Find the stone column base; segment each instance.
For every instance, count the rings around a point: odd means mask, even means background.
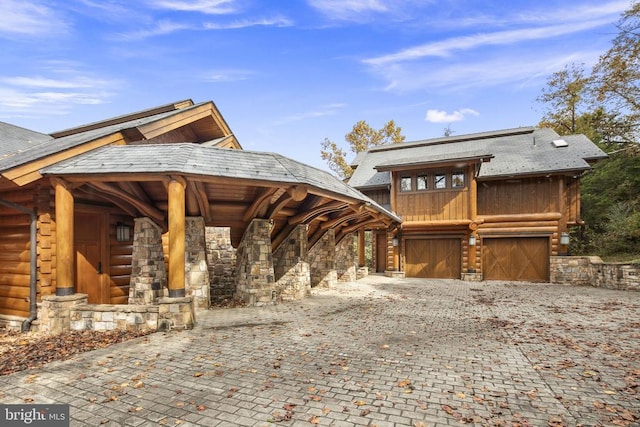
[[[71,316],[70,312],[72,307],[76,305],[87,304],[88,298],[88,294],[73,294],[66,296],[57,296],[55,295],[43,296],[40,304],[38,316],[39,331],[49,334],[60,334],[61,332],[70,330],[71,326]]]
[[[158,306],[158,331],[174,329],[192,329],[195,324],[195,313],[193,305],[193,298],[189,296],[188,297],[170,298],[159,298],[157,302]]]

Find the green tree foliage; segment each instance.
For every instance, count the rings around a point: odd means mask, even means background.
[[[363,120],[356,123],[350,132],[345,135],[345,140],[349,145],[349,151],[356,154],[360,152],[366,151],[373,147],[393,143],[399,143],[404,141],[405,137],[401,134],[402,129],[396,125],[393,119],[386,123],[381,129],[377,130],[369,125]],[[338,176],[343,179],[350,177],[353,171],[347,159],[347,153],[341,146],[325,137],[322,144],[321,153],[322,159],[326,161],[330,169]]]
[[[618,25],[619,33],[612,43],[612,47],[603,55],[588,76],[583,66],[573,64],[552,75],[538,100],[546,106],[545,114],[539,125],[552,128],[561,135],[580,133],[587,136],[609,154],[610,158],[595,165],[593,169],[582,178],[581,192],[582,196],[581,215],[587,225],[576,233],[579,238],[572,248],[573,253],[605,255],[640,254],[640,146],[637,141],[640,122],[640,63],[638,57],[640,46],[640,3],[636,3],[624,13]]]

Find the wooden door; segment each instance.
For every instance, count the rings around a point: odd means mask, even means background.
[[[75,213],[74,237],[74,241],[76,253],[76,289],[78,293],[84,293],[88,295],[88,302],[92,304],[106,304],[110,303],[107,283],[104,279],[103,271],[104,265],[103,255],[107,249],[103,247],[105,239],[102,238],[103,231],[103,221],[101,215],[89,213]]]
[[[405,273],[407,277],[438,278],[461,279],[461,240],[458,238],[437,238],[435,239],[407,239],[405,247],[406,253],[406,264]]]
[[[387,262],[388,252],[387,254],[388,247],[388,243],[386,234],[376,234],[376,255],[375,272],[385,272],[387,269]]]
[[[482,267],[484,279],[489,280],[506,280],[517,281],[548,282],[550,273],[549,260],[549,237],[511,237],[509,238],[484,238],[482,249]]]

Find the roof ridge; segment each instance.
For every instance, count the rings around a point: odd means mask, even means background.
[[[82,125],[50,133],[49,135],[54,138],[58,138],[72,135],[96,129],[124,123],[134,120],[148,117],[159,114],[182,109],[193,106],[196,104],[190,99],[183,100],[150,108],[136,112],[122,115],[103,120]]]
[[[537,129],[533,126],[528,126],[526,127],[511,128],[495,131],[473,133],[456,136],[442,137],[413,141],[397,144],[391,144],[375,147],[369,150],[369,152],[379,152],[423,146],[440,145],[467,141],[472,140],[477,140],[494,138],[532,133]]]

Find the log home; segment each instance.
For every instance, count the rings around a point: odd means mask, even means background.
[[[402,217],[402,224],[397,233],[376,232],[373,245],[375,271],[401,272],[410,277],[532,281],[541,282],[549,280],[549,257],[567,252],[569,228],[580,224],[580,176],[590,168],[590,163],[606,157],[605,153],[583,135],[560,136],[552,130],[525,127],[513,129],[382,146],[358,155],[354,161],[355,170],[348,183]]]
[[[205,228],[222,227],[230,229],[230,240],[238,253],[234,297],[250,304],[272,303],[287,296],[295,299],[304,296],[310,286],[337,279],[335,248],[347,237],[361,228],[392,228],[400,220],[371,199],[327,173],[276,154],[244,151],[213,102],[195,103],[185,100],[46,135],[0,122],[0,323],[28,330],[34,322],[44,330],[107,328],[118,327],[140,327],[159,328],[165,309],[165,328],[193,325],[192,309],[209,307]],[[321,246],[319,262],[310,260],[313,249]],[[184,313],[184,322],[169,315],[173,313]],[[167,309],[163,304],[178,304]]]

